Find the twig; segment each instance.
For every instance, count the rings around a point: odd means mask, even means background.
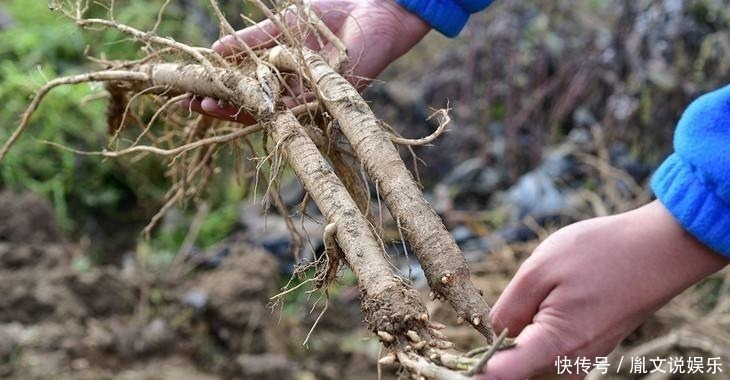
[[[262,130],[262,128],[259,124],[255,124],[225,135],[211,137],[199,140],[192,143],[180,146],[173,149],[164,149],[152,146],[135,146],[117,151],[98,151],[94,152],[82,151],[70,148],[54,142],[42,140],[41,142],[47,144],[81,155],[94,156],[101,156],[111,158],[115,158],[135,153],[150,153],[162,156],[171,156],[178,155],[199,147],[207,145],[225,143],[233,140]]]
[[[501,347],[502,343],[508,334],[508,329],[504,329],[501,334],[497,337],[492,345],[473,367],[467,372],[467,376],[474,376],[483,372],[489,360]]]
[[[302,345],[306,346],[313,332],[317,326],[327,310],[329,305],[329,295],[327,294],[327,290],[325,290],[325,305],[314,322],[308,333],[305,338]]]
[[[49,91],[58,86],[91,82],[123,81],[138,82],[144,82],[149,80],[148,75],[142,72],[110,70],[60,78],[50,81],[39,90],[22,116],[21,120],[19,125],[8,140],[0,150],[0,163],[3,160],[11,146],[13,145],[28,126],[30,118]]]
[[[189,254],[194,245],[204,221],[209,213],[210,209],[208,202],[202,202],[198,207],[198,209],[189,227],[188,232],[185,237],[184,241],[173,261],[172,268],[172,272],[176,274],[179,272],[178,268],[185,258],[187,254]]]
[[[392,142],[400,145],[417,146],[426,145],[431,143],[437,139],[446,131],[451,121],[451,119],[448,114],[448,110],[442,109],[437,112],[436,114],[432,115],[429,119],[435,115],[438,114],[442,116],[442,120],[437,129],[431,134],[423,138],[415,139],[409,139],[398,136],[392,135],[390,137]]]
[[[157,36],[153,34],[143,32],[127,25],[117,23],[109,20],[99,19],[85,19],[81,18],[76,20],[78,26],[97,25],[116,29],[121,32],[129,35],[141,41],[149,42],[173,48],[186,53],[193,57],[205,67],[211,79],[222,92],[232,97],[231,91],[221,81],[219,77],[215,75],[216,70],[208,59],[200,53],[203,51],[211,54],[216,57],[218,54],[209,49],[195,48],[168,38]]]
[[[147,133],[152,127],[157,118],[166,110],[171,106],[176,104],[181,101],[186,99],[190,96],[187,94],[183,94],[178,96],[170,98],[161,106],[157,110],[153,115],[145,127],[143,131],[139,134],[135,140],[132,145],[133,146],[137,145],[139,142]]]
[[[152,33],[156,33],[157,30],[162,20],[163,15],[168,5],[170,4],[171,0],[165,0],[165,1],[161,6],[159,12],[158,12],[156,21],[152,29]]]

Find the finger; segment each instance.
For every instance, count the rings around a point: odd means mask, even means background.
[[[245,124],[252,124],[256,122],[252,116],[236,107],[228,104],[223,104],[217,99],[206,97],[201,101],[200,106],[202,111],[210,116],[224,120],[233,121]]]
[[[189,98],[182,100],[178,103],[178,106],[190,112],[194,112],[203,114],[207,116],[211,116],[204,111],[201,106],[202,98],[193,96],[189,97]]]
[[[532,323],[533,318],[538,311],[542,302],[554,288],[556,284],[550,283],[541,269],[543,264],[533,253],[520,267],[517,272],[495,304],[490,314],[490,319],[496,332],[500,332],[506,328],[509,329],[510,336],[517,336],[528,324]]]
[[[236,108],[232,106],[222,102],[214,98],[208,97],[204,97],[201,102],[201,109],[208,114],[223,117],[231,116],[238,112]]]
[[[367,31],[362,30],[358,23],[346,23],[340,32],[342,41],[347,41],[348,59],[340,69],[345,75],[348,80],[361,90],[370,83],[372,79],[378,76],[392,60],[392,55],[395,48],[394,41],[400,40],[393,28],[384,28],[378,31],[383,37],[375,39],[366,37]],[[338,53],[332,45],[324,48],[323,54],[331,64]]]
[[[224,56],[228,56],[238,53],[242,50],[241,41],[253,49],[268,48],[274,46],[282,34],[280,28],[271,20],[267,19],[255,25],[250,26],[231,35],[225,36],[213,44],[213,50]],[[281,12],[283,23],[288,29],[293,38],[304,42],[305,46],[315,50],[322,48],[321,43],[322,39],[308,23],[302,22],[302,18],[297,13],[296,6],[291,6]],[[326,2],[318,5],[316,11],[323,23],[329,27],[333,33],[337,33],[348,13],[346,9],[337,9],[338,4]]]
[[[212,49],[225,57],[231,55],[238,53],[242,50],[241,41],[253,49],[266,48],[274,46],[277,37],[280,33],[279,28],[270,20],[266,20],[254,25],[250,26],[235,33],[235,35],[229,35],[225,36],[213,44]]]
[[[533,377],[542,374],[554,373],[556,360],[562,353],[557,340],[557,335],[549,330],[548,325],[536,324],[527,325],[517,339],[515,348],[499,351],[488,361],[484,376],[479,379],[486,380],[519,380]]]
[[[256,123],[256,120],[249,114],[243,111],[239,111],[236,107],[228,105],[221,107],[218,100],[211,98],[204,98],[202,99],[194,97],[180,101],[178,104],[181,108],[215,118],[227,121],[239,122],[246,125],[250,125]]]
[[[317,100],[316,94],[312,92],[304,92],[306,93],[301,93],[296,96],[291,96],[287,95],[282,97],[282,101],[287,108],[292,109],[298,106]]]
[[[186,98],[177,103],[177,104],[180,108],[185,109],[191,111],[200,112],[199,103],[201,102],[193,96],[193,97]]]
[[[252,49],[260,49],[273,47],[280,38],[282,32],[277,24],[269,19],[263,21],[236,32],[232,35],[228,35],[215,42],[212,47],[215,51],[224,56],[229,56],[238,53],[243,50],[242,43],[244,43]],[[281,12],[284,24],[294,38],[301,39],[302,30],[306,28],[302,26],[297,17],[295,8],[292,6]],[[308,42],[307,46],[311,48],[308,44],[316,43],[316,39]]]

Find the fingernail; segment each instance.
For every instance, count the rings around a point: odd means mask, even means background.
[[[219,109],[218,102],[215,98],[205,97],[201,102],[201,107],[203,111],[210,113],[215,113],[215,114],[219,113]]]
[[[220,41],[217,41],[212,44],[211,49],[215,51],[220,53],[221,43]]]

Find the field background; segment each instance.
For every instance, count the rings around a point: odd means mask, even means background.
[[[329,296],[329,307],[306,348],[301,344],[325,303],[321,293],[292,292],[281,306],[269,307],[269,298],[289,282],[294,263],[289,251],[290,238],[282,215],[261,209],[261,189],[255,190],[251,180],[231,176],[235,155],[223,155],[221,173],[198,199],[173,207],[148,240],[139,233],[161,205],[168,185],[164,163],[153,157],[105,160],[73,154],[42,142],[48,140],[82,150],[100,150],[107,139],[104,92],[100,87],[86,85],[56,89],[41,106],[28,131],[0,167],[0,294],[0,379],[312,379],[377,378],[378,342],[362,327],[354,276],[346,270]],[[375,112],[407,138],[428,135],[436,126],[427,119],[433,108],[452,107],[451,130],[432,146],[415,148],[418,164],[405,149],[402,156],[417,169],[426,194],[464,250],[478,285],[492,304],[518,266],[542,238],[558,228],[581,219],[629,210],[652,199],[647,184],[652,172],[671,151],[672,132],[683,109],[698,95],[730,83],[730,3],[726,0],[504,1],[474,17],[459,39],[449,40],[434,32],[391,67],[364,93]],[[39,0],[2,0],[0,8],[0,141],[6,140],[36,89],[51,78],[95,69],[85,53],[116,59],[134,57],[137,47],[114,32],[82,32]],[[727,270],[702,282],[661,310],[627,339],[614,355],[662,357],[715,356],[730,358],[730,279]],[[207,46],[218,37],[218,26],[202,0],[172,0],[157,32],[194,45]],[[152,27],[163,1],[118,0],[116,18],[144,30]],[[304,257],[319,254],[318,226],[296,211],[303,194],[296,179],[284,179],[281,194],[291,213],[313,234]],[[479,345],[479,338],[469,328],[457,327],[449,308],[432,301],[427,305],[436,319],[451,325],[446,332],[463,351]],[[421,270],[405,256],[394,225],[388,218],[391,259],[427,294]],[[239,1],[222,1],[226,14],[259,17]],[[393,368],[382,368],[382,378],[396,378]],[[193,269],[180,271],[180,254]],[[197,226],[194,238],[189,240],[191,225]],[[99,5],[91,11],[105,15]]]

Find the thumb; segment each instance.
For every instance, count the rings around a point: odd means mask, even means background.
[[[556,373],[555,361],[562,352],[558,335],[549,330],[549,326],[537,323],[526,326],[516,340],[516,347],[498,352],[488,361],[485,373],[480,379],[487,380],[513,380],[526,379],[541,374]]]

